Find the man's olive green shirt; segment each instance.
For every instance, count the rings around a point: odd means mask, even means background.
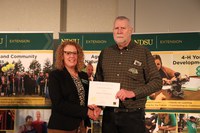
[[[95,77],[95,81],[115,82],[120,83],[121,88],[132,91],[136,94],[135,98],[126,99],[125,101],[121,102],[120,103],[120,107],[123,108],[145,108],[146,98],[149,95],[155,92],[160,90],[162,87],[162,80],[155,64],[154,59],[151,54],[149,50],[145,47],[136,44],[130,43],[127,47],[121,50],[119,49],[117,45],[113,45],[101,51],[98,62]]]

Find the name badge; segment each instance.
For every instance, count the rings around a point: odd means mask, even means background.
[[[82,79],[81,78],[82,83],[87,84],[88,84],[88,80]]]
[[[135,68],[129,68],[131,69],[127,70],[133,74],[138,74],[138,70]]]
[[[143,65],[141,64],[143,63],[137,60],[135,60],[134,63],[134,65],[139,66]]]

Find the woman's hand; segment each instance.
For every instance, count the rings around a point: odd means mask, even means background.
[[[88,105],[88,114],[89,118],[94,119],[92,120],[97,120],[102,110],[101,108],[93,104],[94,105]]]

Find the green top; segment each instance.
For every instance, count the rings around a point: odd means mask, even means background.
[[[162,119],[158,118],[158,125],[161,125],[162,123],[166,126],[167,125],[172,126],[176,126],[176,119],[175,114],[169,114],[169,119],[171,120],[167,123],[164,123],[164,118]]]
[[[195,123],[188,120],[186,123],[188,129],[188,133],[197,133],[197,127]]]

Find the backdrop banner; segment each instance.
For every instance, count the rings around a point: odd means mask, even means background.
[[[162,62],[162,66],[167,67],[174,71],[176,73],[173,81],[169,84],[163,83],[163,87],[161,91],[155,93],[149,96],[146,106],[147,111],[177,111],[196,112],[200,112],[200,58],[200,32],[183,32],[179,33],[159,33],[137,34],[132,34],[132,41],[137,44],[142,45],[146,47],[151,51],[152,55],[161,57]],[[111,45],[115,44],[112,33],[59,33],[59,41],[69,40],[78,42],[83,48],[85,53],[85,64],[92,61],[95,68],[98,61],[98,57],[101,50]]]
[[[12,32],[7,33],[0,33],[0,75],[2,83],[0,90],[0,106],[14,106],[44,105],[45,103],[45,97],[46,97],[48,73],[52,68],[53,60],[53,33],[34,32],[26,32],[22,33]],[[45,88],[41,88],[39,79],[40,75],[44,81]]]

